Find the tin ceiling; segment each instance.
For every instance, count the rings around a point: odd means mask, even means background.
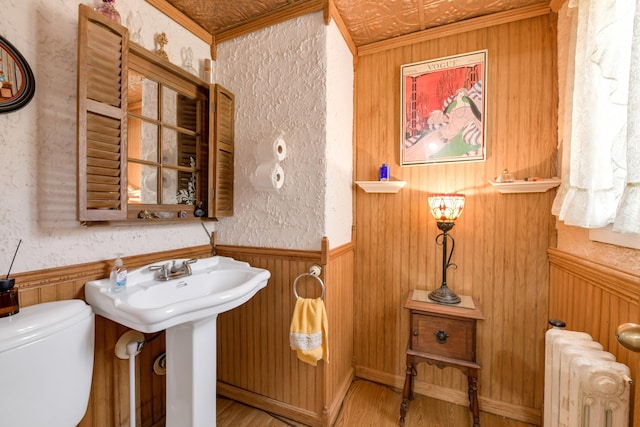
[[[471,18],[533,5],[548,4],[550,0],[364,0],[332,0],[356,46],[360,46]],[[216,34],[289,6],[306,2],[310,0],[166,0],[172,5],[212,34]]]

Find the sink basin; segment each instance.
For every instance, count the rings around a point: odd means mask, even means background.
[[[246,302],[267,285],[270,272],[227,257],[215,256],[207,259],[192,260],[178,260],[150,265],[129,272],[126,289],[117,293],[111,292],[109,278],[88,282],[85,286],[85,296],[95,313],[113,321],[141,332],[149,333],[166,330],[166,427],[216,427],[216,323],[218,314],[235,308]],[[160,266],[181,265],[187,261],[192,274],[177,278],[167,278],[167,270],[162,270]],[[165,272],[164,276],[158,276],[159,269]]]
[[[237,269],[213,271],[197,275],[190,280],[174,279],[176,283],[153,283],[149,286],[143,284],[135,291],[126,296],[125,303],[134,309],[138,308],[145,309],[159,309],[173,305],[178,302],[182,303],[196,299],[192,304],[206,305],[204,298],[213,295],[219,296],[220,302],[224,300],[221,293],[236,289],[256,276],[255,272]]]
[[[97,314],[141,332],[149,333],[164,330],[179,324],[204,318],[233,309],[247,301],[266,285],[270,275],[268,270],[251,267],[248,263],[238,261],[227,257],[217,256],[198,260],[191,265],[192,275],[171,280],[156,280],[156,271],[151,268],[163,263],[149,265],[128,273],[126,290],[116,293],[111,293],[109,278],[88,282],[85,287],[86,299]]]

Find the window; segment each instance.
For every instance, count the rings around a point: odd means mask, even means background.
[[[635,2],[627,0],[584,0],[570,2],[570,10],[573,15],[575,55],[570,59],[569,69],[573,69],[574,79],[568,86],[574,87],[571,101],[568,96],[563,139],[564,143],[562,173],[563,181],[553,206],[553,213],[568,225],[590,228],[601,228],[612,224],[612,232],[640,234],[640,115],[640,78],[635,71],[640,67],[640,28],[634,26],[634,17],[640,27],[639,11],[635,7]]]

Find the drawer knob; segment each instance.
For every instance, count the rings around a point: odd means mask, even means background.
[[[441,344],[445,344],[447,339],[449,335],[443,330],[439,330],[435,332],[434,333],[434,334],[436,337],[438,343]]]
[[[413,336],[418,336],[418,330],[413,330]]]

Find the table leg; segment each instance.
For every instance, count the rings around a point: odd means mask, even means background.
[[[469,396],[470,406],[470,410],[473,416],[473,427],[480,427],[479,412],[479,408],[477,395],[478,391],[478,383],[477,370],[470,370],[468,377]]]
[[[408,401],[413,399],[412,385],[413,379],[413,368],[414,366],[412,362],[408,361],[407,363],[406,374],[403,390],[403,397],[400,409],[400,425],[403,426],[408,408]]]

